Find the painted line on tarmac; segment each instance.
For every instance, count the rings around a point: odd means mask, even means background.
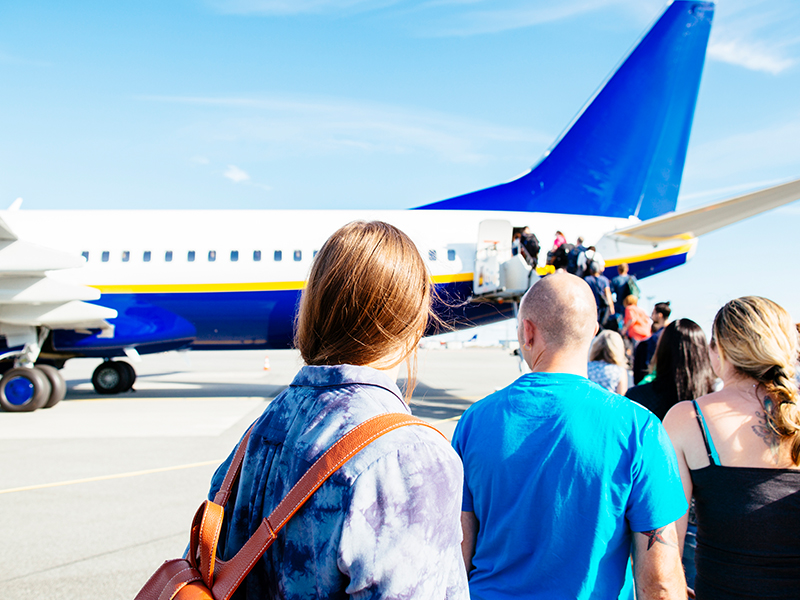
[[[0,495],[5,494],[36,490],[102,481],[133,477],[152,474],[186,469],[221,464],[224,459],[213,460],[174,466],[152,469],[102,476],[65,481],[12,488],[0,490]],[[461,415],[456,416],[444,419],[437,420],[432,422],[433,425],[459,420]]]
[[[94,482],[116,479],[133,477],[158,473],[212,465],[218,465],[222,463],[224,459],[214,460],[160,468],[117,474],[50,483],[0,490],[0,495],[4,494],[42,489]]]

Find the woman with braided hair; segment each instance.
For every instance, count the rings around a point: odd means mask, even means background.
[[[798,333],[785,309],[765,298],[750,296],[732,300],[719,310],[713,324],[710,351],[711,365],[724,384],[723,390],[672,407],[663,422],[675,446],[687,500],[694,496],[698,529],[697,535],[695,592],[698,599],[769,598],[800,598],[800,399],[794,375],[798,352]],[[679,525],[679,537],[686,531],[686,516]]]

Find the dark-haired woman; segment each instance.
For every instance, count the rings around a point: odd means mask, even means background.
[[[313,462],[346,432],[374,415],[392,412],[411,412],[395,382],[401,364],[408,363],[409,381],[415,376],[410,362],[430,316],[430,280],[424,263],[412,241],[398,229],[383,222],[354,222],[336,231],[316,255],[300,304],[295,341],[305,363],[287,390],[273,400],[252,429],[242,472],[227,510],[226,523],[220,543],[223,561],[231,558]],[[468,598],[467,581],[460,549],[462,470],[458,457],[442,437],[426,427],[411,426],[394,430],[373,442],[333,474],[290,521],[244,582],[242,597],[249,599],[374,598]],[[227,469],[228,461],[219,468],[211,484],[212,499]]]
[[[689,402],[680,402],[667,413],[664,424],[674,444],[687,499],[694,495],[698,528],[697,539],[695,592],[698,599],[778,598],[791,600],[800,597],[800,398],[794,378],[798,351],[798,334],[785,310],[768,299],[750,296],[731,301],[718,312],[714,320],[710,354],[713,369],[723,381],[724,389]],[[685,517],[679,524],[679,537],[685,529]]]
[[[715,377],[711,367],[706,339],[702,329],[691,319],[679,319],[669,324],[663,331],[658,343],[652,364],[655,370],[655,379],[651,382],[629,388],[625,395],[652,411],[658,418],[663,420],[670,408],[680,401],[694,399],[712,392],[714,387]]]

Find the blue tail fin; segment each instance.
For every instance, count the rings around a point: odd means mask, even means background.
[[[644,220],[675,209],[714,9],[713,2],[675,0],[665,11],[617,70],[534,168],[516,180],[418,208],[423,209],[500,210],[577,214],[616,217],[634,216]]]

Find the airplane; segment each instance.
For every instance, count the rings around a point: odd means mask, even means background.
[[[91,380],[98,394],[115,394],[130,390],[136,376],[131,363],[116,358],[178,349],[209,350],[290,348],[292,344],[294,314],[312,259],[331,232],[356,219],[389,221],[410,235],[426,261],[437,291],[436,310],[455,330],[513,318],[517,300],[549,268],[541,262],[532,266],[512,250],[512,228],[527,226],[542,239],[558,229],[571,239],[581,236],[604,256],[607,275],[624,261],[639,280],[685,263],[694,253],[701,235],[800,198],[800,179],[699,208],[676,212],[677,199],[714,9],[712,2],[674,0],[664,11],[534,167],[507,183],[408,210],[296,210],[96,211],[74,210],[22,211],[18,201],[0,215],[0,332],[6,347],[0,346],[0,408],[17,413],[55,405],[66,395],[66,385],[58,370],[73,357],[103,357]]]

